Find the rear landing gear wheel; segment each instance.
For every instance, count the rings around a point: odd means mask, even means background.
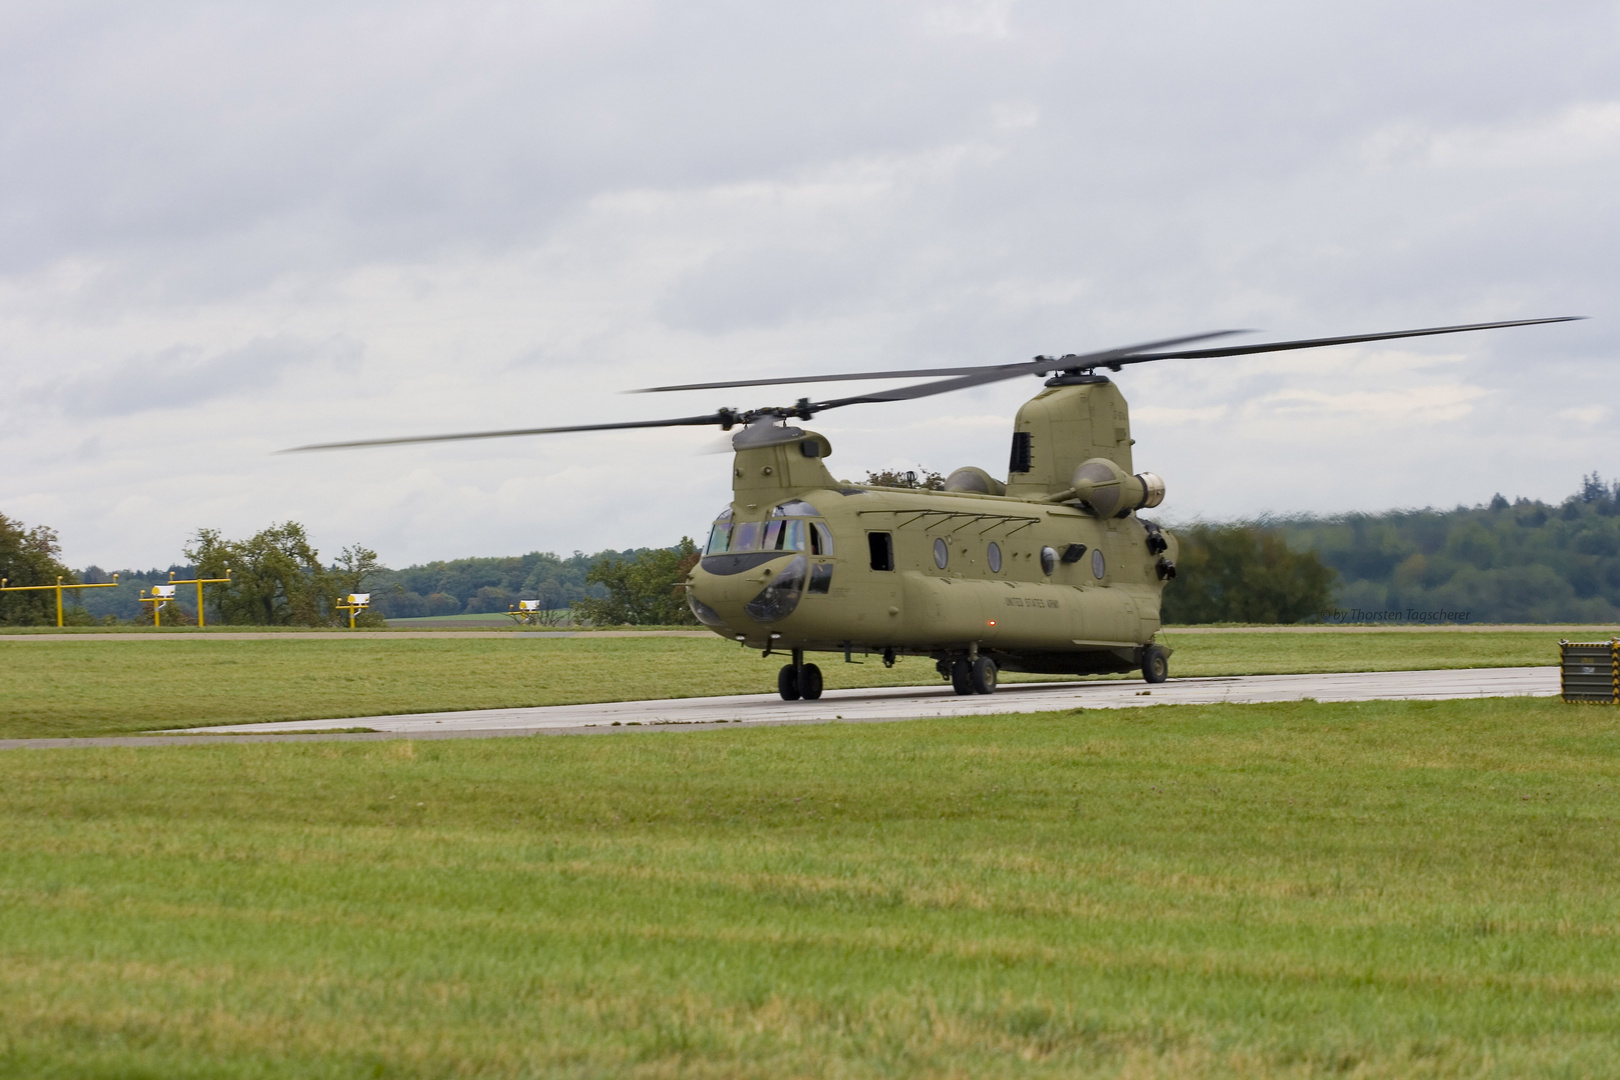
[[[798,696],[805,700],[818,700],[822,693],[823,684],[822,675],[818,666],[814,664],[805,664],[800,667],[798,672],[797,683]]]
[[[951,662],[951,678],[954,691],[959,695],[967,695],[975,693],[971,680],[971,673],[969,664],[967,660],[958,659]]]
[[[802,696],[797,672],[793,664],[783,665],[779,672],[778,679],[778,688],[781,699],[789,701],[797,700]]]
[[[1156,684],[1166,682],[1168,675],[1168,654],[1163,647],[1156,645],[1149,645],[1142,654],[1142,665],[1143,677],[1147,683]]]
[[[970,682],[973,692],[980,694],[992,694],[997,690],[998,668],[994,661],[988,657],[980,656],[971,662],[970,673]]]

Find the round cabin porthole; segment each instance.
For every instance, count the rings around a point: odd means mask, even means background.
[[[1105,563],[1105,559],[1102,551],[1099,549],[1092,551],[1091,567],[1094,577],[1100,580],[1104,577],[1106,568]]]
[[[947,567],[949,551],[947,543],[943,538],[935,539],[933,546],[934,560],[938,568],[942,570]]]
[[[992,542],[988,545],[987,558],[989,567],[993,573],[1000,573],[1002,565],[1002,556],[998,543]]]
[[[1040,562],[1044,574],[1051,575],[1054,571],[1057,561],[1057,552],[1051,547],[1041,547],[1040,556]]]

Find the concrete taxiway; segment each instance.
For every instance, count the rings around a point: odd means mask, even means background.
[[[1154,687],[1137,680],[1004,683],[996,695],[959,697],[945,685],[828,691],[818,702],[785,702],[771,694],[463,711],[192,728],[181,732],[126,737],[0,740],[0,749],[329,739],[352,740],[518,736],[548,734],[599,734],[637,729],[701,728],[721,724],[770,725],[834,722],[881,722],[923,718],[1192,704],[1288,702],[1306,699],[1328,702],[1410,699],[1429,700],[1558,695],[1560,674],[1556,666],[1172,679]]]
[[[447,727],[518,734],[591,726],[833,721],[863,722],[931,717],[1178,704],[1279,702],[1313,698],[1320,701],[1469,698],[1507,696],[1551,696],[1559,692],[1557,667],[1191,678],[1176,679],[1154,686],[1138,681],[1091,681],[1056,683],[1004,683],[995,695],[957,696],[948,685],[827,691],[819,701],[784,702],[776,695],[746,695],[523,708],[496,709],[199,728],[192,733],[262,733],[362,727],[398,734],[419,734]]]

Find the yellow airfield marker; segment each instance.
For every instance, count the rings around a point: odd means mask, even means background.
[[[0,592],[54,590],[56,594],[57,627],[64,627],[63,590],[102,587],[116,587],[118,574],[113,574],[113,582],[92,584],[63,584],[63,578],[59,575],[54,585],[8,587],[5,582],[9,579],[0,578]]]

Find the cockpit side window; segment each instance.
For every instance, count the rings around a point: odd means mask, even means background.
[[[771,520],[765,524],[761,550],[796,551],[804,551],[804,538],[806,523],[802,519]]]
[[[834,554],[832,536],[830,531],[823,522],[809,522],[809,537],[811,554],[830,557]]]
[[[715,554],[724,553],[731,550],[732,516],[732,509],[727,506],[717,517],[712,527],[708,543],[705,549],[705,554]]]

